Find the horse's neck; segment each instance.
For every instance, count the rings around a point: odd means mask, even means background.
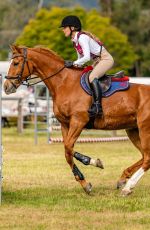
[[[63,62],[60,58],[60,61],[59,58],[52,55],[47,56],[47,55],[40,53],[36,52],[33,54],[35,54],[32,58],[35,67],[34,74],[36,74],[44,81],[46,85],[49,89],[52,95],[52,96],[56,94],[56,91],[59,85],[63,82],[64,78],[64,74],[63,69],[61,73],[61,70],[57,75],[57,72],[62,68],[63,68],[64,63]],[[55,75],[51,77],[51,75],[55,74],[56,72],[56,75]],[[48,78],[47,80],[43,80],[46,78]]]
[[[80,84],[80,76],[82,71],[80,70],[74,70],[65,68],[61,71],[60,71],[64,66],[64,61],[58,56],[55,53],[51,52],[47,54],[39,52],[36,51],[31,57],[34,63],[35,67],[35,72],[37,72],[37,74],[44,82],[48,88],[54,100],[58,96],[63,95],[63,98],[67,97],[68,99],[68,94],[70,94],[77,91]],[[51,75],[55,75],[53,76],[51,78]],[[45,78],[49,78],[45,80],[44,81]]]
[[[63,63],[62,59],[58,60],[60,59],[54,54],[47,55],[41,52],[42,53],[35,51],[37,50],[33,50],[33,54],[31,51],[31,58],[34,63],[34,64],[36,71],[42,79],[42,81],[45,77],[45,76],[49,75],[58,69],[62,67],[64,63]]]

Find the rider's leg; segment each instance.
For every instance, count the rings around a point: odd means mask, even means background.
[[[100,59],[99,63],[95,66],[89,77],[89,79],[93,93],[93,96],[94,102],[88,112],[89,112],[90,116],[101,115],[102,115],[102,109],[101,102],[102,94],[102,90],[98,81],[98,78],[102,77],[107,71],[111,69],[114,63],[113,59],[109,58],[111,59]]]
[[[97,78],[96,78],[90,83],[91,87],[91,88],[93,92],[93,96],[94,102],[91,107],[88,111],[90,115],[90,116],[101,115],[102,115],[102,108],[101,104],[102,94],[102,90]]]

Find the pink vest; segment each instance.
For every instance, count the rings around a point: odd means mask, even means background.
[[[78,42],[77,46],[75,42],[73,42],[73,45],[74,47],[82,57],[83,53],[83,52],[82,48]],[[97,41],[95,40],[100,46],[101,47],[100,51],[100,55],[97,56],[97,55],[90,53],[91,58],[93,59],[97,57],[101,56],[101,54],[103,43],[101,41]],[[88,35],[84,32],[79,32],[77,35],[77,39],[79,39],[80,35],[83,34],[84,34]]]

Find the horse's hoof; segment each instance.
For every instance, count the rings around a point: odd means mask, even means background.
[[[102,169],[104,169],[104,167],[102,161],[99,159],[97,159],[96,163],[96,167],[98,167]]]
[[[90,194],[90,193],[92,190],[92,185],[93,184],[89,183],[84,187],[84,191],[88,194]]]
[[[121,194],[124,198],[125,197],[131,194],[132,192],[132,190],[128,189],[124,189],[126,188],[122,189]]]
[[[117,182],[117,189],[119,189],[123,187],[126,183],[126,180],[121,180]]]

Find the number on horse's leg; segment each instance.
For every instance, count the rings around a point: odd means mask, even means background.
[[[126,184],[127,179],[128,179],[141,167],[143,162],[143,158],[142,159],[138,161],[131,166],[124,170],[118,182],[117,183],[117,187],[118,189],[122,187],[125,183]],[[126,132],[129,138],[136,148],[137,148],[141,153],[143,157],[143,151],[141,144],[141,140],[140,140],[138,128],[136,128],[134,129],[126,130]]]
[[[74,153],[74,157],[85,165],[92,165],[96,167],[98,167],[102,169],[104,169],[104,167],[102,161],[100,159],[96,159],[96,160],[89,157],[80,153],[76,152]]]

